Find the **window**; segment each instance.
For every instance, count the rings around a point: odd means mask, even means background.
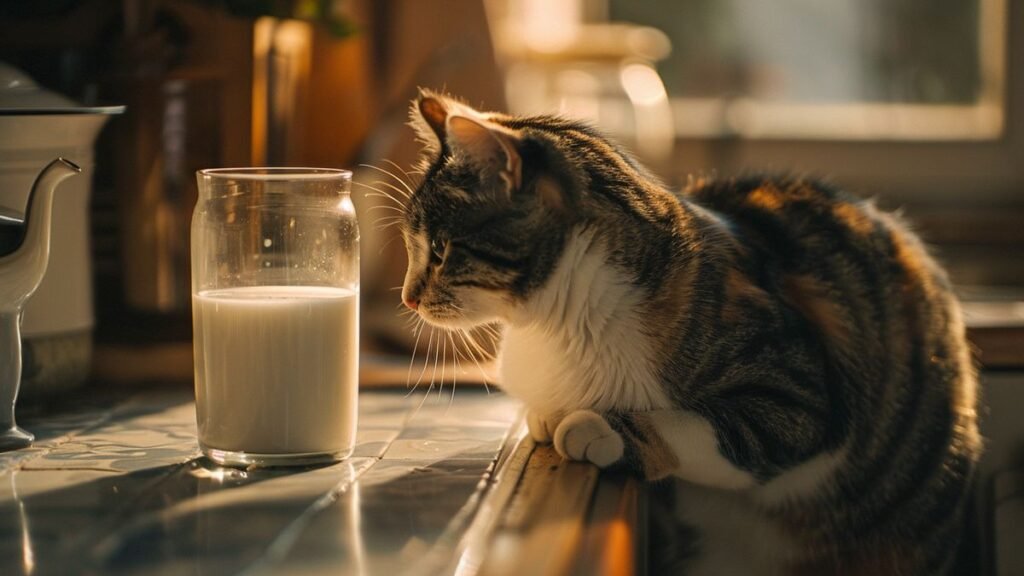
[[[997,138],[1003,130],[1003,109],[1006,0],[780,0],[766,3],[760,0],[609,0],[605,9],[609,20],[631,22],[663,30],[672,43],[672,52],[656,65],[672,100],[677,133],[684,135],[729,134],[745,137],[871,139],[983,140]]]
[[[823,176],[856,193],[877,198],[884,208],[903,207],[930,243],[938,245],[957,282],[963,284],[1020,286],[1024,269],[1024,127],[1024,3],[1003,0],[599,0],[487,0],[498,59],[504,64],[509,109],[518,113],[556,112],[588,118],[629,146],[671,186],[682,186],[692,174],[727,176],[753,172],[795,172]]]
[[[678,185],[695,173],[727,175],[760,170],[785,170],[825,175],[862,194],[882,197],[888,204],[942,206],[952,213],[963,208],[1019,206],[1024,192],[1024,116],[1013,107],[1024,99],[1024,4],[1000,0],[593,0],[487,0],[499,61],[504,63],[509,110],[518,113],[557,112],[589,118],[632,148],[669,182]],[[634,74],[650,89],[638,97],[629,88],[625,72],[635,58],[654,71],[664,86],[660,101],[649,74]]]

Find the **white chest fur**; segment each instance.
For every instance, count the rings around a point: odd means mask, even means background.
[[[642,295],[617,268],[608,263],[603,249],[592,231],[577,232],[569,241],[565,252],[547,284],[521,309],[505,332],[501,356],[501,377],[504,388],[539,413],[549,414],[587,408],[597,411],[622,410],[651,410],[670,406],[658,377],[654,345],[643,329],[640,312]]]

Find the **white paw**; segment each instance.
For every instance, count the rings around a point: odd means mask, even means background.
[[[557,417],[549,417],[545,418],[533,410],[529,410],[526,417],[527,423],[531,438],[537,443],[546,444],[551,443],[558,423]]]
[[[559,423],[554,433],[554,445],[559,454],[568,459],[580,461],[588,461],[602,468],[609,466],[622,458],[624,450],[624,445],[621,437],[602,416],[590,410],[579,410],[570,414]]]

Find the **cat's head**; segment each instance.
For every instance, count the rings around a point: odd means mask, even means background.
[[[462,327],[508,319],[544,282],[553,269],[573,221],[572,177],[551,135],[524,120],[493,113],[483,113],[453,99],[425,91],[412,103],[411,122],[425,145],[422,182],[405,206],[403,233],[408,255],[408,266],[402,291],[403,301],[430,323]]]

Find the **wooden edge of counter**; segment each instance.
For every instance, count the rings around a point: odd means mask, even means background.
[[[599,575],[610,576],[630,576],[646,574],[648,569],[647,545],[648,515],[648,495],[643,482],[635,477],[619,474],[604,474],[598,484],[587,523],[586,537],[582,545],[573,574],[581,576]]]
[[[642,574],[646,571],[646,493],[640,480],[620,474],[602,472],[591,464],[564,461],[551,446],[535,444],[521,425],[516,445],[497,467],[494,485],[483,502],[457,553],[445,573],[488,576],[563,576],[571,574],[622,576]]]

